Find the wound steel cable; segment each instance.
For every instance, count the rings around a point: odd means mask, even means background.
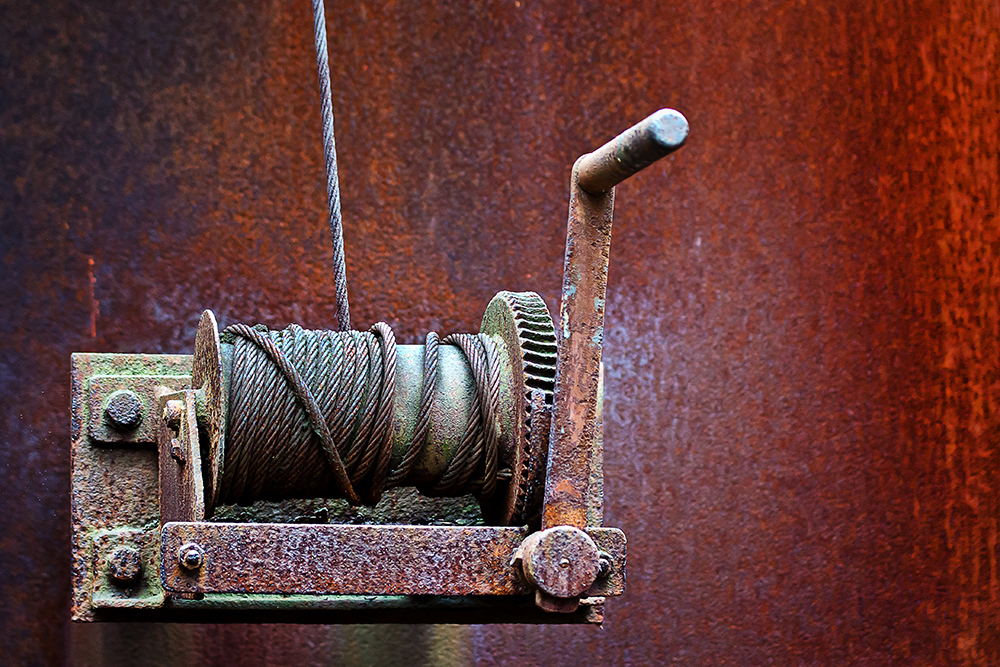
[[[353,504],[360,504],[360,500],[347,474],[325,419],[316,401],[296,367],[291,363],[271,338],[260,331],[242,324],[229,326],[226,331],[251,342],[265,353],[273,366],[279,370],[298,403],[305,413],[311,430],[319,438],[319,442],[339,491]],[[251,383],[251,386],[259,386],[267,389],[274,386],[272,373],[271,382]],[[287,417],[287,413],[278,415],[278,424],[284,424]],[[240,430],[231,428],[231,431],[238,434]],[[264,393],[271,394],[271,390]]]
[[[416,428],[406,453],[398,466],[388,478],[388,485],[393,486],[400,484],[409,474],[416,459],[422,448],[430,429],[430,415],[437,378],[438,350],[438,336],[436,332],[430,332],[426,335],[425,344],[422,390]]]
[[[294,497],[326,497],[333,493],[355,504],[376,504],[385,489],[403,484],[429,437],[438,373],[438,334],[429,333],[426,339],[421,395],[416,426],[401,461],[390,471],[393,437],[392,426],[396,377],[396,344],[391,328],[380,322],[368,332],[308,331],[294,324],[282,331],[268,331],[265,327],[231,326],[223,334],[224,342],[233,343],[226,456],[220,488],[220,503],[249,503],[255,500]],[[459,346],[468,363],[476,387],[463,439],[439,478],[425,492],[437,496],[473,493],[485,499],[495,492],[499,446],[500,365],[494,342],[484,335],[456,334],[439,343]]]
[[[472,369],[477,391],[473,411],[478,411],[480,419],[475,421],[470,419],[470,425],[463,440],[455,457],[455,461],[485,461],[482,476],[471,482],[471,486],[477,489],[482,497],[489,498],[495,489],[499,435],[498,423],[495,418],[497,410],[493,397],[499,397],[499,368],[496,362],[490,364],[490,350],[484,342],[488,337],[464,333],[451,335],[444,339],[444,343],[458,346],[463,352]],[[440,494],[452,485],[459,487],[470,485],[470,478],[474,469],[467,466],[456,467],[454,471],[448,469],[434,489]],[[490,371],[491,365],[496,371],[496,383],[491,382]]]

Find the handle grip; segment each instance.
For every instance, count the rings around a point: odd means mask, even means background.
[[[622,133],[593,152],[582,157],[578,166],[579,187],[592,194],[600,194],[608,191],[629,177],[683,146],[689,133],[689,124],[682,114],[672,109],[661,109]]]

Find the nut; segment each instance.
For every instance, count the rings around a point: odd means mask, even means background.
[[[141,557],[139,551],[132,547],[124,546],[120,546],[112,552],[109,558],[108,565],[108,573],[113,581],[120,584],[129,584],[133,582],[138,578],[141,571]]]
[[[183,402],[175,399],[173,400],[168,400],[165,405],[163,411],[163,419],[170,428],[176,430],[180,428],[180,422],[183,411]]]
[[[609,554],[603,551],[599,551],[598,555],[599,557],[599,567],[598,578],[605,578],[611,575],[614,570],[613,559]]]
[[[104,415],[111,427],[118,431],[129,431],[138,427],[142,420],[143,405],[139,398],[132,390],[120,390],[112,393],[104,409]]]
[[[180,440],[176,438],[171,438],[171,447],[170,451],[173,458],[179,462],[182,463],[186,462],[186,456]]]
[[[200,545],[193,543],[184,544],[179,550],[178,555],[179,564],[184,568],[192,571],[201,568],[204,562],[204,553]]]

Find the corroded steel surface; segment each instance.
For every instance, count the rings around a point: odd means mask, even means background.
[[[688,124],[684,116],[675,110],[661,109],[590,153],[579,158],[573,168],[570,180],[570,197],[562,291],[560,297],[559,347],[542,522],[543,529],[564,525],[580,527],[587,525],[595,489],[592,478],[598,459],[603,459],[599,401],[601,380],[601,365],[615,186],[682,146],[688,135]]]
[[[72,559],[67,581],[72,581],[72,614],[81,619],[92,617],[94,607],[109,606],[142,607],[162,603],[162,589],[156,576],[157,560],[151,533],[141,528],[157,526],[160,515],[159,506],[157,448],[145,443],[146,437],[139,437],[142,425],[133,433],[140,441],[134,445],[96,441],[89,438],[90,411],[101,411],[102,402],[87,399],[92,390],[102,392],[102,385],[91,382],[93,378],[120,378],[130,375],[147,375],[156,379],[156,384],[179,390],[190,386],[191,359],[187,355],[162,355],[73,354],[71,360],[71,413],[70,450],[67,454],[70,465],[69,503]],[[125,588],[108,579],[112,552],[121,546],[138,550],[144,566],[139,580]],[[144,421],[158,426],[162,418],[154,388],[141,382],[128,384],[138,392],[148,390],[152,393],[143,399],[159,409],[151,409]]]
[[[156,388],[166,383],[178,389],[190,388],[191,377],[187,375],[180,382],[176,376],[162,376],[151,375],[143,377],[117,375],[97,375],[81,380],[87,385],[82,387],[83,399],[89,402],[89,412],[87,430],[89,437],[98,442],[111,444],[142,443],[148,446],[155,444],[160,416],[156,398]],[[122,391],[127,391],[135,397],[140,406],[138,423],[132,429],[115,428],[106,415],[107,407],[112,399]]]
[[[696,130],[683,152],[618,187],[605,336],[605,520],[630,536],[628,593],[608,603],[604,631],[574,627],[73,626],[69,624],[68,354],[75,350],[190,352],[200,311],[212,307],[224,320],[331,327],[335,320],[308,4],[279,2],[86,3],[3,3],[0,25],[0,493],[0,653],[9,664],[153,665],[580,664],[996,665],[1000,660],[996,541],[1000,486],[996,384],[1000,367],[997,235],[999,127],[995,4],[987,2],[635,3],[335,3],[328,10],[353,320],[394,324],[400,343],[420,343],[424,331],[473,331],[495,290],[538,290],[553,309],[559,293],[569,166],[575,158],[662,105],[680,109]]]
[[[310,620],[304,611],[321,611],[313,621],[455,622],[461,615],[435,612],[428,616],[395,608],[381,620],[367,596],[425,595],[452,596],[452,607],[478,610],[476,619],[500,623],[546,622],[528,608],[505,606],[491,621],[488,606],[454,596],[508,595],[528,597],[531,592],[512,559],[528,532],[526,528],[434,526],[281,525],[328,522],[328,506],[308,517],[280,503],[259,503],[239,509],[238,524],[177,524],[204,520],[205,510],[201,454],[207,450],[196,418],[208,383],[197,390],[172,391],[202,376],[196,367],[190,376],[191,357],[178,355],[73,354],[73,424],[72,462],[74,621],[194,621],[215,609],[214,623]],[[157,449],[152,452],[142,441],[113,443],[122,456],[105,457],[109,443],[95,440],[82,428],[93,411],[102,412],[102,401],[91,398],[94,377],[117,379],[123,386],[140,387],[133,379],[147,376],[156,380],[151,421],[157,425]],[[622,594],[626,571],[624,535],[616,529],[588,528],[587,544],[596,543],[590,569],[595,570],[599,546],[610,567],[595,583],[593,575],[585,585],[589,610],[578,614],[576,600],[566,611],[579,623],[598,623],[603,617],[603,597]],[[429,513],[413,503],[406,507],[391,493],[367,521],[375,524],[427,521],[465,523],[450,510]],[[298,598],[275,608],[266,597],[277,592],[283,595],[311,593],[346,603],[334,609]],[[151,521],[156,515],[163,530],[163,543]],[[219,595],[236,597],[220,608]],[[352,607],[367,613],[351,619]],[[183,608],[174,604],[183,598],[192,602]],[[160,573],[171,596],[165,599]],[[93,492],[113,488],[112,496]],[[359,521],[341,514],[339,521]]]
[[[689,126],[685,117],[674,109],[661,109],[626,130],[610,141],[580,158],[576,173],[578,185],[588,192],[595,194],[606,192],[681,147],[688,138]]]
[[[137,394],[127,388],[115,392],[108,399],[103,409],[98,414],[102,412],[105,420],[115,431],[125,432],[134,430],[143,420],[143,405]]]
[[[559,350],[542,521],[543,529],[563,525],[581,527],[587,524],[591,460],[597,453],[594,448],[598,427],[597,401],[604,332],[608,273],[615,189],[595,195],[582,190],[577,183],[580,158],[572,173],[562,293],[558,330]]]
[[[206,455],[203,460],[204,470],[204,504],[207,516],[216,505],[222,471],[226,440],[225,421],[228,410],[230,383],[232,375],[232,346],[223,347],[220,342],[217,320],[212,310],[205,310],[200,318],[195,341],[195,351],[192,361],[192,388],[200,390],[203,414],[199,421],[207,440],[205,444]]]
[[[575,598],[585,593],[598,576],[600,569],[600,551],[607,553],[603,545],[597,545],[588,534],[577,528],[566,526],[560,526],[531,534],[522,544],[517,555],[525,576],[530,583],[549,595],[561,598]]]
[[[540,414],[552,400],[557,352],[557,343],[553,322],[546,305],[539,295],[530,292],[516,293],[501,291],[490,302],[483,316],[480,332],[494,338],[509,357],[511,367],[520,370],[509,376],[510,391],[520,399],[515,404],[514,414],[505,421],[507,429],[514,430],[503,441],[512,444],[511,451],[502,452],[510,466],[512,475],[507,491],[484,504],[484,513],[489,521],[501,525],[536,525],[541,506],[541,498],[536,489],[543,485],[546,461],[547,441],[541,447],[532,437],[537,421],[547,417]],[[537,410],[533,407],[531,393],[541,391],[543,406]]]
[[[162,414],[157,434],[159,521],[161,527],[168,522],[181,521],[202,521],[206,515],[201,436],[197,421],[196,393],[193,389],[179,392],[165,392],[157,398]],[[114,483],[114,471],[109,471],[110,482]]]
[[[161,566],[167,590],[194,593],[296,593],[366,595],[526,595],[532,591],[511,560],[528,531],[511,527],[301,525],[277,524],[175,523],[163,527]],[[620,530],[593,528],[587,534],[600,549],[610,554],[618,572],[625,572],[625,538]],[[620,595],[624,589],[624,577],[612,572],[606,577],[588,581],[583,587],[589,597]],[[185,545],[197,545],[204,554],[204,562],[197,567],[186,567],[177,558]]]

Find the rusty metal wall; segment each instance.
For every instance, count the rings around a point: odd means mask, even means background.
[[[69,355],[71,351],[191,352],[199,311],[212,307],[223,320],[325,326],[334,318],[308,2],[14,3],[0,5],[0,662],[13,665],[358,665],[379,664],[994,665],[1000,662],[998,355],[1000,351],[998,5],[994,2],[876,0],[872,2],[369,2],[338,0],[328,9],[349,268],[357,324],[388,320],[405,343],[428,331],[474,330],[490,296],[498,289],[537,289],[554,308],[560,282],[569,169],[574,158],[660,106],[675,106],[690,118],[692,135],[684,150],[620,188],[610,277],[605,386],[607,522],[630,536],[629,592],[609,605],[604,629],[561,627],[71,626],[69,620]]]

